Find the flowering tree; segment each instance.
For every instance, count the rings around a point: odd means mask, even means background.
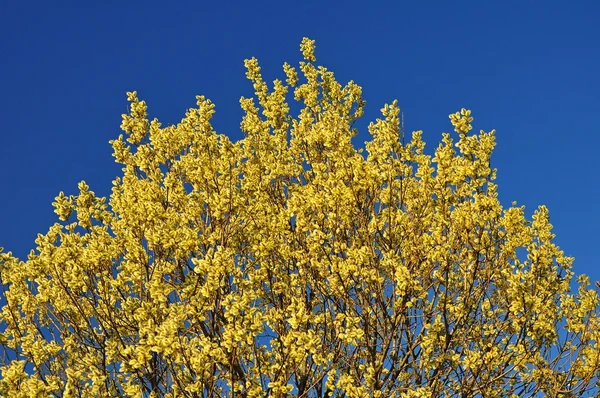
[[[504,209],[499,202],[490,159],[495,143],[494,131],[470,134],[472,118],[468,109],[449,116],[456,134],[444,134],[432,157],[425,154],[421,131],[403,144],[397,102],[382,108],[382,118],[370,124],[366,153],[352,146],[353,122],[363,114],[361,88],[352,82],[342,86],[326,68],[315,65],[314,42],[305,38],[300,46],[305,60],[297,69],[284,63],[286,82],[275,80],[269,89],[254,58],[244,64],[257,96],[239,100],[245,113],[241,125],[245,138],[235,143],[213,131],[210,122],[215,106],[201,95],[178,125],[164,127],[156,120],[148,121],[146,103],[130,92],[131,113],[123,116],[123,135],[112,142],[115,160],[123,166],[123,176],[115,178],[110,199],[98,198],[83,181],[76,196],[57,195],[54,206],[60,220],[36,240],[37,247],[24,262],[7,253],[0,253],[0,275],[3,288],[0,343],[4,350],[0,394],[16,397],[289,397],[566,397],[597,393],[600,368],[599,296],[586,277],[578,277],[578,291],[572,292],[571,260],[554,243],[547,209],[542,205],[528,221],[521,206]],[[303,108],[294,118],[285,97],[290,89]]]

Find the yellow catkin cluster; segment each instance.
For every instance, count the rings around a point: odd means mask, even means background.
[[[354,121],[362,115],[364,104],[358,84],[339,84],[331,71],[316,64],[314,40],[302,40],[303,61],[296,67],[284,64],[285,81],[264,82],[257,59],[245,63],[256,96],[242,99],[244,139],[234,142],[212,130],[213,103],[201,95],[179,124],[165,127],[148,117],[146,103],[128,92],[131,112],[122,118],[123,135],[111,141],[116,161],[123,165],[123,175],[114,180],[110,199],[100,198],[82,181],[77,195],[58,194],[54,206],[60,220],[36,240],[36,247],[24,261],[0,252],[0,277],[4,288],[0,316],[0,343],[6,352],[0,364],[0,395],[11,397],[455,397],[579,396],[593,390],[600,369],[598,295],[581,276],[578,291],[570,291],[572,261],[554,243],[547,208],[540,207],[529,222],[522,207],[502,208],[490,159],[495,143],[494,131],[471,134],[472,113],[464,109],[449,117],[458,137],[445,133],[433,156],[427,155],[420,131],[403,141],[397,102],[384,106],[381,118],[370,124],[366,153],[353,147]],[[289,96],[298,102],[299,113],[291,115]]]

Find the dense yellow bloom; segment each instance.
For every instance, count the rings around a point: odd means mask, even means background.
[[[212,130],[213,103],[201,95],[179,124],[165,127],[148,117],[148,106],[133,92],[127,94],[132,111],[121,118],[123,134],[111,142],[115,160],[123,166],[123,174],[113,181],[111,198],[98,198],[85,182],[78,184],[78,195],[58,194],[53,205],[59,221],[37,237],[35,250],[23,261],[0,251],[0,277],[4,288],[0,318],[0,343],[7,353],[0,362],[0,395],[12,397],[288,397],[478,397],[577,396],[594,393],[600,370],[598,294],[583,275],[572,292],[572,261],[554,244],[548,209],[542,205],[528,221],[522,207],[502,208],[490,160],[496,139],[494,131],[472,134],[472,113],[465,109],[449,116],[456,134],[444,133],[432,156],[427,154],[421,131],[405,138],[397,102],[383,106],[381,118],[370,124],[365,153],[353,147],[354,123],[363,113],[362,89],[355,83],[339,84],[332,72],[316,64],[314,41],[305,38],[300,46],[304,59],[296,68],[284,63],[285,78],[267,83],[255,58],[244,62],[256,96],[241,99],[243,139],[235,143]],[[299,112],[291,112],[290,97],[299,103]]]

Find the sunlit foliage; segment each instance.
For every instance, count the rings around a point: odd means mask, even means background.
[[[502,208],[490,159],[495,143],[495,131],[472,134],[472,114],[465,109],[449,116],[454,132],[444,133],[432,156],[426,153],[421,131],[404,138],[397,102],[384,106],[381,117],[367,127],[371,136],[364,150],[353,147],[354,123],[362,114],[365,103],[357,83],[339,84],[330,70],[316,64],[314,42],[305,38],[300,46],[304,59],[297,68],[284,63],[285,81],[264,82],[257,59],[244,62],[256,96],[239,100],[245,114],[240,126],[246,137],[236,143],[212,129],[213,103],[201,95],[179,124],[165,127],[148,117],[146,104],[133,92],[128,94],[131,110],[122,120],[123,135],[111,141],[116,161],[123,165],[123,176],[115,178],[109,200],[98,197],[81,181],[78,195],[59,194],[53,205],[60,220],[36,240],[36,247],[23,262],[8,253],[0,253],[0,274],[3,290],[0,318],[1,371],[0,394],[12,397],[425,397],[570,397],[598,392],[600,323],[598,293],[584,276],[575,281],[570,259],[554,243],[548,210],[542,205],[528,221],[522,207]],[[290,93],[300,112],[289,110]]]

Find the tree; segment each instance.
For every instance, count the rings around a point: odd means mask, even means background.
[[[382,108],[382,118],[370,124],[366,153],[353,147],[354,122],[364,113],[360,87],[351,81],[343,87],[325,67],[315,65],[314,42],[305,38],[300,45],[304,58],[298,70],[285,63],[286,83],[275,79],[270,89],[263,79],[256,59],[246,60],[247,76],[254,86],[256,97],[239,100],[245,113],[241,125],[245,138],[235,143],[213,131],[210,122],[215,106],[201,95],[179,124],[165,127],[148,117],[146,103],[130,92],[131,113],[122,116],[125,135],[111,141],[116,161],[123,165],[123,175],[115,179],[109,200],[97,196],[81,181],[78,195],[59,194],[53,204],[60,220],[38,239],[26,262],[1,252],[0,268],[3,290],[0,343],[5,353],[1,369],[0,392],[8,396],[105,397],[443,397],[566,397],[597,393],[600,368],[598,294],[585,276],[578,277],[578,291],[572,291],[572,261],[554,244],[548,210],[542,205],[528,221],[521,205],[504,209],[497,198],[496,171],[489,163],[495,143],[495,131],[471,134],[471,112],[465,109],[449,116],[457,137],[445,133],[433,156],[426,155],[421,132],[414,132],[409,142],[403,143],[397,102]],[[285,96],[291,88],[302,110],[293,118]]]

